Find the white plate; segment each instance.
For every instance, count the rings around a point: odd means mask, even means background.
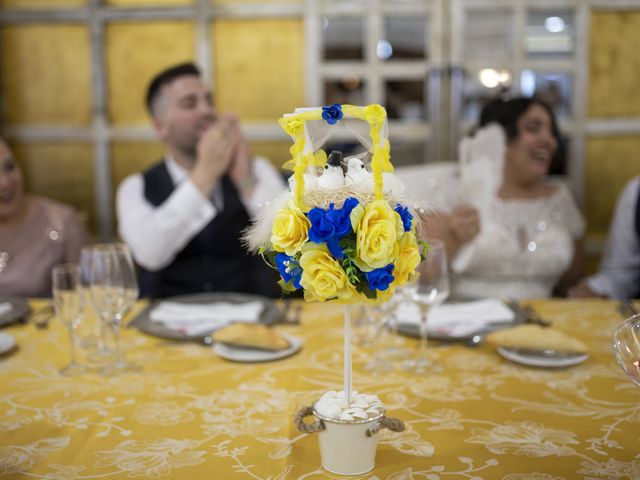
[[[157,300],[153,302],[126,326],[134,327],[143,332],[151,335],[174,340],[182,340],[201,341],[206,336],[211,334],[211,331],[194,334],[187,334],[171,328],[159,322],[152,321],[150,317],[152,310],[162,301],[171,301],[188,304],[211,303],[219,302],[234,303],[240,304],[253,301],[259,301],[264,304],[264,308],[259,317],[258,322],[266,325],[272,325],[280,320],[282,313],[273,300],[268,298],[256,295],[250,294],[226,292],[204,292],[200,293],[184,295]]]
[[[4,333],[0,333],[0,355],[1,355],[10,351],[16,346],[16,342],[14,337],[8,334]]]
[[[550,354],[546,354],[541,351],[540,354],[526,354],[512,350],[506,347],[498,346],[496,351],[504,358],[513,362],[529,366],[553,368],[559,368],[571,366],[579,364],[588,359],[588,353],[579,354],[579,353],[567,355],[562,353],[557,356]]]
[[[213,350],[216,354],[225,359],[238,362],[263,362],[272,361],[288,357],[294,354],[300,350],[302,346],[302,341],[295,337],[282,333],[281,335],[289,341],[290,347],[286,349],[277,351],[272,351],[257,349],[242,347],[236,347],[221,343],[214,343]]]

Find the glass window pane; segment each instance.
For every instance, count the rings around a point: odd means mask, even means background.
[[[584,210],[587,217],[588,232],[606,232],[610,223],[617,196],[622,190],[626,182],[638,174],[638,162],[629,159],[636,159],[640,150],[640,137],[636,135],[617,135],[592,137],[587,139],[585,153],[585,182]]]
[[[640,56],[638,51],[640,43],[640,11],[625,11],[594,11],[591,15],[589,38],[589,83],[587,103],[588,115],[592,117],[640,117],[640,88],[638,88],[638,72],[640,72]]]
[[[175,64],[191,60],[194,53],[194,26],[186,22],[126,22],[106,25],[106,53],[109,99],[109,113],[111,121],[116,125],[149,124],[149,119],[145,110],[144,101],[148,84],[153,76],[162,70]]]
[[[74,206],[86,224],[92,231],[96,231],[96,222],[95,201],[93,183],[93,155],[91,145],[85,144],[63,143],[48,143],[26,144],[12,144],[12,149],[16,158],[22,167],[24,174],[26,191],[51,198]]]
[[[384,32],[385,38],[379,41],[377,48],[377,56],[382,60],[411,59],[422,59],[427,58],[428,54],[426,50],[427,28],[427,18],[423,17],[397,17],[388,17],[384,19]]]
[[[468,10],[466,14],[464,26],[464,56],[467,58],[490,58],[512,56],[512,11],[503,7],[498,9]]]
[[[190,0],[106,0],[106,5],[113,6],[161,6],[184,5],[190,4],[193,2]]]
[[[291,141],[285,140],[287,141],[253,141],[250,143],[251,153],[257,156],[261,156],[269,160],[277,169],[281,169],[282,165],[286,162],[291,159],[290,148],[293,145]],[[290,174],[290,171],[283,171],[284,174]]]
[[[302,19],[267,19],[265,20],[221,20],[214,23],[212,31],[212,42],[214,46],[215,99],[219,110],[223,112],[232,111],[239,115],[241,119],[274,121],[284,113],[289,112],[304,104],[304,31]]]
[[[56,8],[77,7],[85,6],[87,4],[87,0],[0,0],[0,8],[18,8],[22,9],[25,8],[38,9],[43,8],[52,9]]]
[[[525,51],[530,58],[563,58],[572,56],[574,49],[574,40],[575,36],[573,20],[573,11],[564,9],[566,10],[537,10],[529,11],[527,18],[527,22],[525,34]]]
[[[247,3],[256,4],[256,0],[210,0],[212,3],[221,5],[226,4],[230,4]],[[304,0],[260,0],[259,4],[275,4],[304,3]]]
[[[5,120],[9,125],[54,124],[81,126],[88,126],[91,121],[91,101],[89,35],[86,26],[73,24],[60,24],[50,25],[35,23],[16,26],[9,26],[0,28],[0,75],[5,111]]]
[[[529,70],[523,70],[521,74],[521,91],[524,96],[535,96],[540,98],[550,105],[554,110],[557,116],[562,117],[567,117],[571,115],[572,75],[565,73],[546,73],[536,72]]]
[[[365,93],[365,82],[360,78],[353,76],[349,76],[339,80],[328,79],[324,81],[324,104],[327,105],[336,103],[341,104],[363,105],[366,104]]]
[[[111,144],[111,157],[113,169],[113,185],[114,193],[122,180],[129,175],[142,172],[162,159],[165,153],[165,148],[163,144],[159,142],[135,142],[116,141]]]
[[[385,94],[386,100],[385,105],[389,119],[400,120],[403,122],[417,122],[426,120],[426,101],[425,103],[427,85],[421,80],[395,80],[385,82]]]
[[[513,75],[511,71],[490,68],[486,68],[479,71],[465,72],[463,83],[463,102],[462,106],[464,119],[475,123],[479,118],[480,112],[482,108],[487,102],[504,93],[508,93],[511,89]]]
[[[364,59],[364,38],[365,20],[362,18],[350,18],[322,17],[323,27],[323,56],[325,60],[360,60]]]
[[[427,144],[423,141],[418,142],[412,141],[403,141],[390,139],[391,151],[390,149],[392,163],[397,167],[402,166],[424,163],[426,160],[426,151]]]

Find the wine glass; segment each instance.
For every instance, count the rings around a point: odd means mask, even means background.
[[[612,346],[615,357],[619,365],[632,380],[640,387],[640,314],[636,314],[623,322],[616,327],[613,333],[612,340]]]
[[[91,277],[90,279],[91,266],[93,259],[93,252],[95,245],[88,245],[81,248],[80,263],[80,282],[85,306],[82,329],[85,330],[85,338],[80,337],[80,344],[91,351],[89,358],[95,357],[99,357],[111,354],[108,350],[106,344],[106,323],[93,304],[90,289]],[[91,313],[86,310],[93,309]]]
[[[52,290],[54,301],[54,306],[57,318],[67,327],[69,335],[70,345],[70,363],[61,369],[60,373],[64,375],[73,375],[85,372],[87,369],[76,361],[76,339],[75,332],[81,322],[83,313],[82,296],[80,284],[80,267],[76,264],[62,264],[55,266],[52,270]]]
[[[91,295],[94,305],[101,315],[111,333],[114,345],[113,352],[115,356],[115,361],[104,368],[105,373],[110,373],[114,371],[136,369],[136,366],[127,362],[120,344],[120,328],[122,319],[137,297],[138,293],[137,281],[130,254],[126,246],[122,244],[102,244],[94,246],[90,269],[90,287]]]
[[[432,366],[427,357],[427,324],[429,313],[434,306],[438,306],[446,300],[450,291],[446,250],[444,243],[438,240],[431,240],[429,246],[426,257],[418,266],[416,270],[417,276],[415,282],[408,287],[408,292],[413,300],[418,306],[420,310],[420,338],[418,358],[406,361],[406,367],[418,373],[424,373]]]

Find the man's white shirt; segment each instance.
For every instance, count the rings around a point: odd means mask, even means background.
[[[220,183],[215,187],[211,199],[204,196],[193,183],[190,178],[191,173],[168,156],[165,161],[171,180],[176,187],[167,200],[157,207],[152,204],[144,196],[144,180],[142,174],[136,174],[126,177],[118,188],[116,199],[118,230],[121,237],[129,246],[137,263],[148,270],[154,271],[163,268],[171,263],[179,252],[211,221],[224,209],[222,189]],[[254,159],[253,168],[257,182],[250,198],[239,196],[250,217],[254,217],[262,205],[271,201],[284,190],[284,183],[279,173],[266,159],[258,157]]]

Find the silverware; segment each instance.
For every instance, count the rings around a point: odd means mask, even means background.
[[[626,319],[627,317],[636,315],[640,313],[631,300],[621,301],[617,308],[618,312]]]
[[[301,303],[297,303],[294,309],[292,314],[289,318],[287,322],[288,324],[293,325],[297,325],[301,324],[300,319],[303,307]]]
[[[35,310],[31,313],[28,320],[33,322],[38,329],[47,329],[50,318],[54,315],[53,306],[49,304]]]
[[[536,357],[550,359],[566,359],[580,357],[585,355],[585,353],[547,349],[541,350],[537,349],[508,347],[502,346],[501,348],[506,351],[519,355],[531,357]]]
[[[531,306],[527,304],[523,305],[516,301],[510,301],[506,303],[514,312],[516,315],[516,317],[521,316],[525,323],[534,324],[544,327],[548,327],[552,325],[551,321],[544,318],[537,313]]]

